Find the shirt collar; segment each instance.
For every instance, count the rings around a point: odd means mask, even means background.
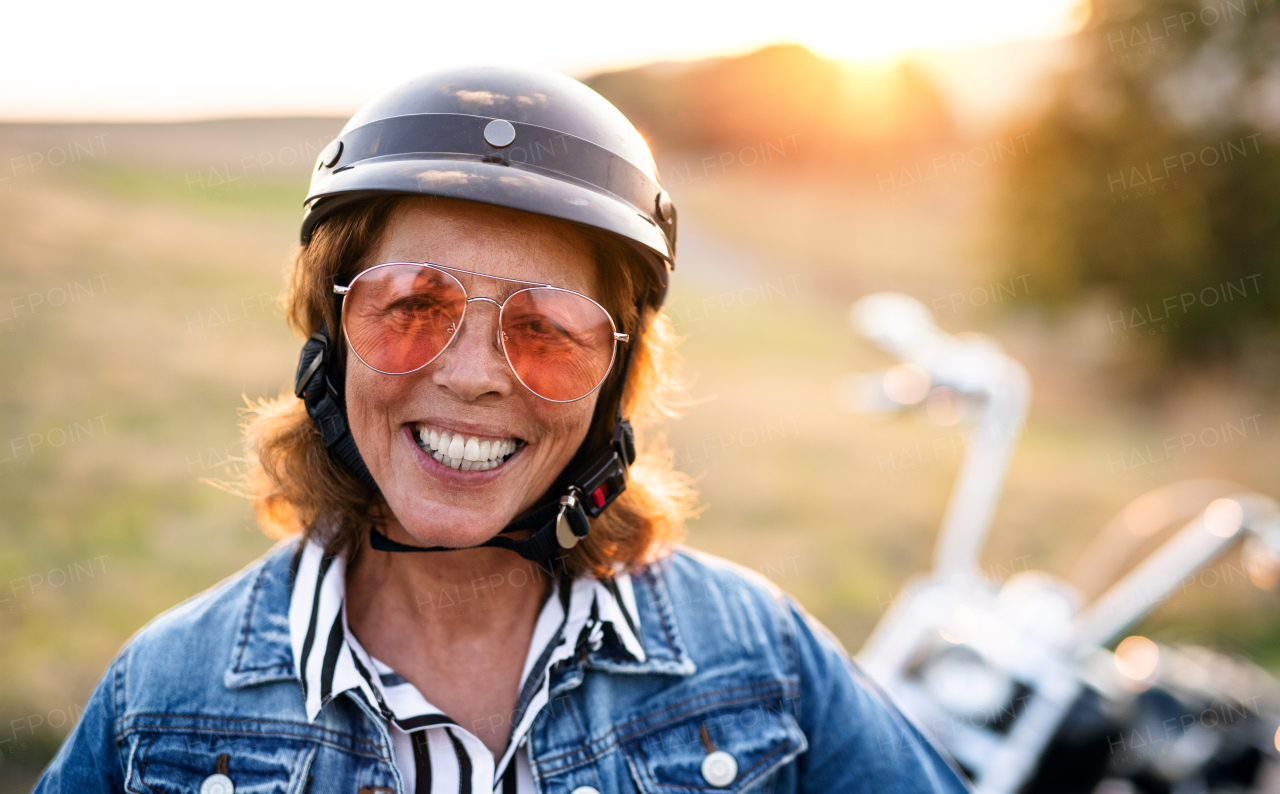
[[[288,615],[288,629],[295,671],[303,692],[308,720],[314,721],[324,705],[343,692],[358,688],[372,705],[384,703],[373,661],[350,631],[345,614],[345,556],[327,555],[319,544],[309,539],[302,543],[295,561]],[[605,581],[583,573],[569,583],[567,618],[558,580],[539,617],[535,638],[522,673],[522,689],[548,642],[552,643],[563,625],[562,641],[550,649],[550,656],[543,661],[543,677],[556,663],[583,650],[629,664],[643,663],[647,657],[642,641],[633,585],[630,576],[622,571]]]
[[[245,571],[244,594],[223,684],[231,690],[285,680],[298,680],[291,644],[289,610],[301,552],[307,541],[296,535],[282,540],[265,556]],[[621,593],[631,592],[638,635],[646,657],[643,662],[607,658],[598,653],[588,653],[586,664],[596,670],[629,674],[660,674],[686,676],[696,672],[697,668],[686,649],[676,615],[678,605],[687,600],[679,580],[671,584],[671,556],[635,567],[627,579],[628,586],[618,585]],[[553,695],[581,681],[581,669],[571,669],[568,676],[555,685]]]

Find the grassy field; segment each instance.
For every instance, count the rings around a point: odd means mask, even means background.
[[[56,748],[112,655],[151,617],[236,571],[267,549],[246,502],[201,483],[239,455],[237,409],[244,401],[287,388],[299,347],[273,303],[296,236],[309,165],[340,124],[333,119],[112,127],[0,126],[0,550],[0,791],[25,790]],[[964,439],[909,417],[886,423],[841,412],[833,388],[842,373],[884,367],[888,360],[853,337],[844,317],[849,303],[867,292],[894,288],[925,300],[945,329],[989,332],[1029,367],[1037,392],[983,565],[996,579],[1030,567],[1065,574],[1097,528],[1146,489],[1187,477],[1216,476],[1280,495],[1280,453],[1272,406],[1215,373],[1181,375],[1158,405],[1126,398],[1115,351],[1143,340],[1120,340],[1108,328],[1106,308],[1090,307],[1051,322],[1007,299],[1008,290],[1035,291],[1034,278],[996,284],[985,257],[991,227],[985,204],[994,171],[926,193],[884,192],[873,182],[839,181],[774,165],[726,171],[671,188],[681,211],[681,253],[668,308],[685,339],[683,351],[699,403],[664,430],[681,466],[698,476],[705,511],[688,528],[688,542],[768,574],[856,650],[905,578],[925,567]],[[1253,589],[1232,556],[1143,627],[1157,637],[1211,642],[1280,665],[1280,628],[1274,596]],[[1231,442],[1191,445],[1159,462],[1131,454],[1168,437],[1248,424]],[[53,165],[66,147],[80,156]]]

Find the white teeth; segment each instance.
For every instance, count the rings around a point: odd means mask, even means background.
[[[420,446],[439,462],[456,470],[469,471],[486,471],[502,464],[505,458],[513,454],[519,443],[513,439],[482,439],[476,436],[467,437],[460,433],[452,433],[431,428],[424,424],[419,424],[415,430]]]

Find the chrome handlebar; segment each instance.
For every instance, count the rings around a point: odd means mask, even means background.
[[[992,339],[977,334],[951,335],[937,327],[925,306],[909,296],[896,293],[878,293],[860,299],[849,311],[849,320],[859,333],[904,363],[880,374],[860,377],[855,387],[856,409],[865,412],[895,411],[920,405],[937,389],[950,389],[978,406],[956,484],[952,491],[936,545],[933,566],[935,576],[969,575],[975,570],[1005,478],[1010,456],[1023,426],[1031,392],[1030,381],[1023,366],[1003,353]]]

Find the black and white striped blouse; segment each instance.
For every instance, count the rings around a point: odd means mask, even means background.
[[[607,584],[585,574],[571,581],[563,577],[554,578],[551,595],[538,617],[524,666],[508,744],[501,758],[495,758],[478,737],[437,709],[411,684],[365,650],[349,629],[345,611],[345,557],[326,555],[320,545],[308,540],[300,547],[288,616],[293,654],[309,720],[314,721],[324,705],[350,689],[386,718],[394,744],[396,764],[403,778],[406,791],[414,794],[467,793],[530,794],[534,791],[525,739],[535,717],[548,703],[549,670],[560,660],[571,657],[586,642],[594,651],[605,641],[618,644],[617,650],[643,662],[645,654],[639,639],[631,578],[621,573]],[[441,593],[435,606],[468,611],[466,592]],[[529,576],[544,577],[547,571],[530,563]]]

